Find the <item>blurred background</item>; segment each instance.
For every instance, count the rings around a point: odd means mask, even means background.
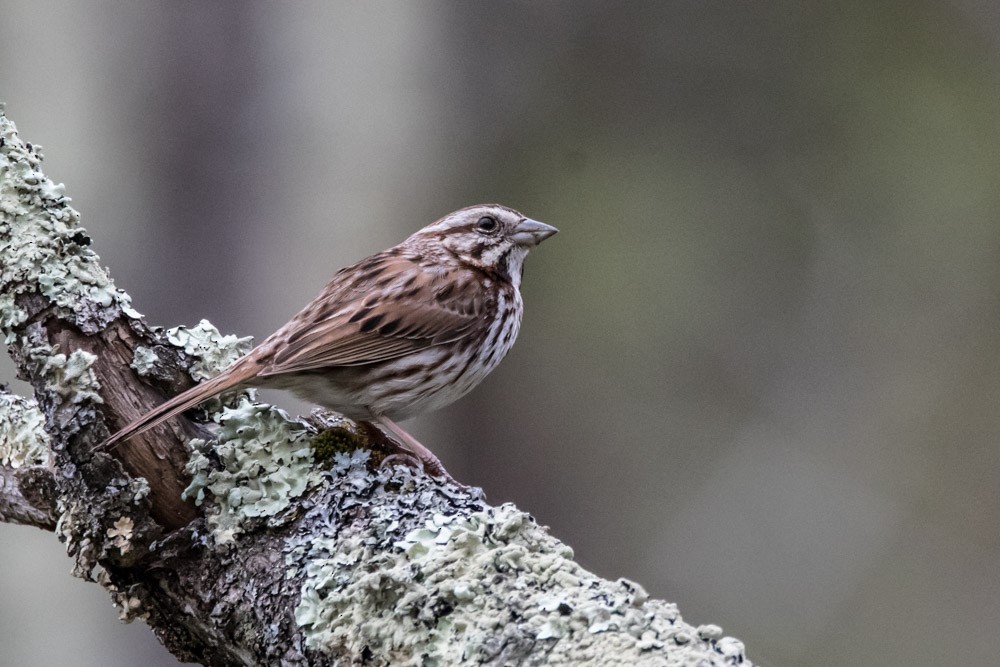
[[[407,426],[461,479],[484,488],[491,502],[513,501],[574,547],[579,561],[602,576],[637,580],[654,596],[676,602],[690,623],[715,623],[747,643],[749,657],[763,665],[996,665],[1000,609],[1000,7],[984,0],[770,3],[693,0],[673,3],[143,2],[0,0],[0,96],[25,139],[45,146],[47,175],[65,183],[101,258],[151,323],[173,326],[208,318],[224,332],[264,338],[309,300],[336,269],[392,244],[450,210],[484,201],[501,201],[562,230],[529,257],[523,289],[527,312],[519,341],[505,363],[469,398]],[[35,529],[0,525],[0,662],[21,665],[176,665],[141,623],[123,627],[101,588],[73,579],[61,544]],[[274,396],[283,407],[308,409],[285,395]],[[14,376],[4,358],[0,382]]]

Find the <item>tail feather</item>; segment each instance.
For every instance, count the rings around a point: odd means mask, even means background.
[[[257,369],[254,363],[237,363],[222,374],[187,390],[160,405],[131,422],[98,446],[99,450],[109,451],[130,438],[146,431],[216,395],[240,385],[257,374]],[[243,361],[250,361],[245,357]]]

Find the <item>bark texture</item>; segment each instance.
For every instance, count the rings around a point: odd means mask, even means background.
[[[176,657],[209,665],[747,665],[742,644],[713,625],[689,626],[671,603],[649,599],[637,583],[601,579],[574,563],[572,551],[512,505],[489,507],[479,491],[444,484],[386,458],[385,443],[343,420],[320,413],[298,420],[240,394],[206,409],[218,426],[214,435],[194,418],[176,420],[110,452],[94,451],[109,433],[158,402],[223,368],[246,349],[247,340],[221,335],[209,324],[166,330],[148,327],[106,275],[62,189],[43,175],[39,150],[19,138],[13,125],[0,111],[0,329],[22,377],[33,385],[33,400],[0,392],[0,519],[54,530],[75,560],[75,573],[105,586],[127,620],[142,618]]]

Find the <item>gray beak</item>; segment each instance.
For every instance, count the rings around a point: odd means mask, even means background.
[[[544,240],[558,232],[557,228],[532,219],[525,218],[516,225],[509,237],[512,242],[520,246],[531,247],[536,246]]]

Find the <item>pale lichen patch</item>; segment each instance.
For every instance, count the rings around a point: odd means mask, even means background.
[[[137,371],[140,376],[145,376],[151,373],[155,366],[160,360],[155,351],[150,348],[141,345],[137,345],[133,353],[133,360],[130,367]]]
[[[0,257],[0,331],[5,334],[7,343],[13,342],[13,329],[24,323],[28,315],[17,303],[18,296],[30,292],[38,292],[60,308],[82,327],[92,328],[95,322],[110,322],[122,308],[131,313],[129,297],[116,288],[100,264],[100,259],[89,247],[90,240],[80,223],[80,214],[70,206],[62,185],[53,183],[40,169],[42,157],[38,147],[20,142],[15,125],[0,112]],[[96,318],[96,311],[107,311]]]
[[[49,438],[44,429],[45,418],[34,398],[23,397],[0,391],[0,465],[12,468],[18,468],[28,465],[44,464],[48,457]]]
[[[236,407],[224,409],[218,416],[220,427],[216,441],[209,443],[199,439],[191,442],[193,450],[185,470],[193,477],[184,494],[185,498],[193,498],[198,505],[209,499],[213,502],[205,514],[217,544],[229,542],[242,531],[246,520],[262,517],[274,517],[290,506],[291,500],[302,495],[308,487],[320,481],[320,472],[314,469],[312,452],[303,423],[291,420],[285,412],[272,406],[252,403],[244,397]]]
[[[600,579],[571,560],[572,552],[511,504],[466,515],[439,515],[406,533],[387,550],[376,534],[342,534],[336,539],[317,540],[289,555],[289,562],[304,562],[304,578],[295,618],[314,650],[358,655],[365,651],[395,665],[515,664],[632,665],[734,664],[745,658],[728,642],[726,654],[719,648],[715,632],[700,637],[695,628],[683,622],[674,604],[651,600],[639,585],[623,580],[612,582]],[[528,650],[543,641],[546,651]]]
[[[36,377],[45,378],[46,387],[73,403],[88,401],[99,403],[104,402],[99,393],[100,385],[92,368],[97,359],[95,355],[83,350],[73,350],[67,355],[47,342],[36,324],[28,327],[28,333],[21,339],[21,352],[25,359],[33,368],[32,374]]]
[[[167,330],[166,335],[169,342],[197,360],[189,369],[192,378],[199,381],[216,376],[228,367],[237,359],[249,352],[252,346],[252,337],[239,337],[232,335],[223,335],[207,320],[203,319],[194,327],[175,327]]]
[[[134,523],[131,517],[120,517],[107,532],[107,536],[115,547],[123,554],[127,553],[132,547],[131,541],[134,529]]]
[[[81,350],[74,350],[68,357],[64,354],[58,353],[48,359],[47,364],[52,373],[53,383],[57,390],[67,396],[71,396],[74,403],[89,400],[99,404],[103,402],[99,394],[100,386],[93,371],[92,366],[97,358],[91,353]]]

